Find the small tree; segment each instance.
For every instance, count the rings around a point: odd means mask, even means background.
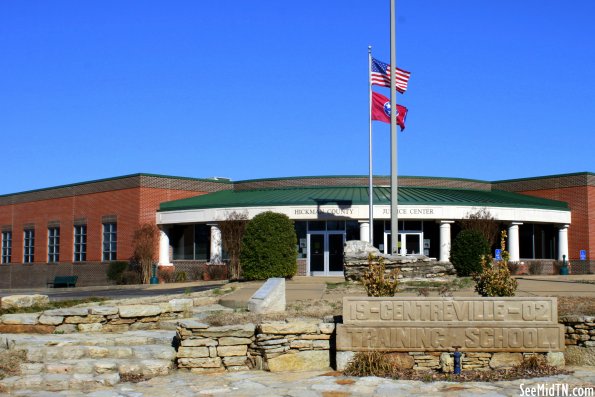
[[[218,225],[221,232],[221,235],[223,247],[229,255],[230,263],[230,279],[239,279],[241,275],[241,268],[240,257],[242,245],[242,241],[248,221],[249,223],[247,212],[239,213],[234,211],[226,215],[225,221],[220,221]]]
[[[502,261],[494,261],[491,255],[482,256],[481,261],[481,265],[482,269],[480,273],[473,274],[473,279],[476,283],[475,288],[476,292],[485,297],[497,297],[514,296],[518,285],[517,280],[512,277],[509,270],[508,263],[510,255],[506,250],[506,233],[503,229],[501,233],[501,250]]]
[[[489,254],[490,248],[487,241],[480,232],[473,230],[462,230],[453,241],[451,249],[450,260],[457,272],[457,275],[463,277],[469,276],[473,273],[481,272],[481,257]]]
[[[242,248],[240,256],[243,277],[250,280],[259,280],[274,277],[292,277],[297,271],[297,239],[293,222],[285,215],[269,211],[255,216],[247,225],[242,243]]]
[[[150,281],[152,271],[152,267],[156,253],[159,234],[159,230],[156,225],[147,223],[140,226],[134,233],[132,245],[133,245],[133,260],[139,265],[142,283],[148,284]]]
[[[373,297],[382,297],[386,296],[390,297],[394,296],[398,286],[398,281],[399,269],[395,268],[387,273],[386,270],[383,257],[376,257],[370,253],[368,257],[368,262],[369,268],[363,274],[361,280],[363,285],[366,290],[368,296]]]
[[[484,208],[474,212],[467,213],[466,217],[460,221],[461,229],[464,230],[473,230],[483,235],[491,248],[496,241],[499,228],[498,223],[487,209]]]

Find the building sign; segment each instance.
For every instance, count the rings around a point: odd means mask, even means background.
[[[291,212],[295,216],[301,216],[322,217],[329,216],[327,217],[338,216],[342,216],[351,217],[358,214],[357,213],[356,209],[352,208],[302,208],[300,209],[296,208]]]
[[[462,351],[478,351],[487,352],[510,351],[521,352],[560,351],[564,346],[564,328],[557,323],[557,298],[410,298],[377,298],[345,297],[343,301],[343,323],[337,327],[337,349],[352,351],[377,350],[398,351],[452,351],[453,346],[459,346]]]

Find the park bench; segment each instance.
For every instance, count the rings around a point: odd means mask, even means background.
[[[48,289],[50,287],[56,288],[63,287],[75,287],[77,282],[78,276],[55,276],[53,281],[48,282],[47,285]]]

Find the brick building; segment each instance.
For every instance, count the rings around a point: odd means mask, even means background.
[[[143,174],[130,175],[0,196],[1,255],[0,260],[0,288],[44,286],[55,275],[79,275],[79,285],[106,284],[105,270],[107,261],[128,260],[132,253],[132,236],[135,229],[145,222],[157,223],[162,230],[159,263],[189,266],[223,256],[217,225],[230,211],[244,211],[251,216],[266,210],[282,211],[295,221],[298,238],[300,273],[313,275],[340,274],[342,267],[342,243],[348,239],[366,239],[371,228],[374,245],[383,250],[390,245],[390,209],[387,197],[389,177],[375,177],[374,225],[368,223],[367,188],[368,178],[363,176],[338,176],[275,178],[233,182],[220,178],[202,179]],[[490,182],[455,178],[401,177],[399,193],[400,212],[399,245],[406,254],[424,254],[448,261],[450,236],[457,233],[459,220],[477,208],[487,208],[509,231],[512,256],[517,260],[559,260],[563,254],[572,261],[581,261],[581,251],[587,256],[582,271],[591,271],[590,265],[595,246],[595,173],[577,173],[560,175]]]

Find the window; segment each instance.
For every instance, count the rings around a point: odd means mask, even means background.
[[[74,261],[79,262],[86,261],[87,231],[87,225],[74,225]]]
[[[30,263],[34,262],[34,251],[35,229],[25,229],[24,232],[24,248],[23,263]]]
[[[59,254],[60,232],[60,227],[49,227],[48,230],[48,262],[53,263],[59,262]]]
[[[12,231],[3,231],[2,234],[2,238],[1,245],[2,243],[1,254],[1,263],[5,264],[11,262],[12,242]]]
[[[117,223],[103,223],[103,250],[102,261],[112,261],[116,260],[117,248]]]

